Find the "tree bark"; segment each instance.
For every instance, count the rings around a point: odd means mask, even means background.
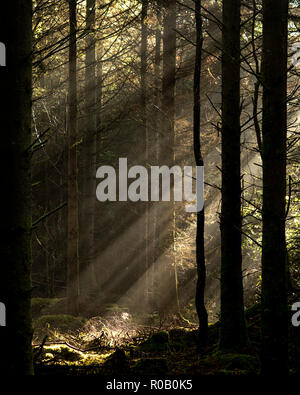
[[[0,223],[1,231],[1,263],[0,286],[0,302],[6,306],[6,326],[0,327],[0,366],[1,378],[10,375],[14,377],[33,374],[32,352],[31,293],[32,289],[31,278],[31,135],[32,60],[32,0],[18,0],[2,4],[0,30],[0,37],[6,47],[6,66],[0,67],[1,99],[1,128],[0,153],[2,173],[1,179],[3,206]],[[13,28],[7,29],[7,21],[13,21]]]
[[[175,126],[175,96],[176,74],[176,0],[165,0],[163,3],[163,34],[162,79],[161,134],[161,158],[165,161],[159,165],[173,166],[174,162]],[[160,298],[161,302],[160,311],[164,313],[166,309],[176,297],[176,283],[174,280],[174,272],[171,265],[176,269],[176,253],[174,253],[175,240],[176,236],[175,231],[175,220],[176,222],[174,203],[172,202],[160,203],[160,208],[161,218],[164,217],[164,226],[167,230],[164,236],[160,235],[160,252],[163,256],[164,270],[166,277],[166,281],[173,287],[167,299]],[[171,251],[171,247],[173,251],[171,258],[167,258],[166,254],[167,250]],[[173,189],[173,183],[171,178],[171,189]]]
[[[144,165],[147,166],[149,162],[149,140],[147,120],[147,39],[148,31],[147,26],[148,0],[142,0],[141,23],[141,37],[140,60],[141,60],[140,69],[141,97],[141,127],[144,155]],[[146,274],[145,277],[145,295],[146,299],[145,303],[148,307],[150,300],[151,285],[150,266],[151,262],[150,261],[150,226],[149,217],[150,203],[146,201],[145,206],[142,202],[141,209],[141,215],[143,219],[142,224],[143,229],[141,233],[142,241],[141,245],[145,250],[141,256],[145,255],[145,268],[142,268],[141,272]]]
[[[76,9],[77,4],[76,0],[69,0],[69,7],[70,36],[69,51],[69,83],[68,106],[68,169],[68,240],[67,263],[67,304],[69,313],[75,315],[79,314],[79,270],[78,247],[78,196],[77,173],[77,78],[77,53],[76,32],[77,26]]]
[[[222,202],[220,223],[221,231],[221,317],[220,340],[220,349],[226,350],[241,349],[246,343],[246,333],[244,315],[242,271],[241,232],[242,221],[241,216],[241,193],[240,170],[240,0],[223,0],[222,60]]]
[[[154,95],[153,122],[153,148],[154,150],[153,161],[156,166],[160,165],[161,135],[160,123],[161,119],[161,44],[162,40],[161,23],[161,10],[159,2],[156,4],[157,9],[156,13],[157,19],[157,25],[155,33],[155,49],[154,72],[154,87],[155,91]],[[159,241],[160,237],[160,222],[161,218],[160,211],[160,203],[155,202],[153,206],[153,224],[154,228],[153,241],[153,278],[152,301],[154,310],[157,310],[158,306],[158,289],[159,277],[158,264],[160,256],[160,245]]]
[[[176,0],[166,0],[164,3],[163,36],[163,66],[162,89],[162,117],[163,139],[162,138],[163,153],[168,165],[172,165],[174,152],[174,131],[175,109],[175,93],[176,71]]]
[[[83,184],[82,195],[82,207],[80,238],[81,238],[80,280],[82,293],[87,296],[93,296],[97,287],[94,263],[95,259],[94,234],[96,192],[96,180],[95,176],[96,170],[96,142],[97,128],[96,87],[96,74],[95,41],[94,33],[95,23],[95,0],[86,0],[86,28],[87,32],[86,45],[85,74],[85,114],[82,149],[83,157],[83,175],[82,180]]]
[[[199,321],[199,345],[201,349],[207,346],[208,321],[208,316],[205,305],[205,293],[206,273],[205,260],[204,237],[205,214],[204,207],[201,211],[197,212],[196,245],[197,282],[196,285],[196,295],[195,300],[197,313]],[[194,106],[193,113],[194,119],[193,132],[194,154],[196,166],[203,166],[204,164],[201,150],[200,129],[201,116],[200,95],[201,83],[202,49],[203,41],[201,7],[201,0],[195,0],[196,39],[196,49],[194,75]]]
[[[288,329],[286,257],[285,228],[286,165],[286,146],[287,112],[286,104],[287,94],[287,36],[288,0],[263,0],[263,60],[262,64],[263,84],[263,121],[262,128],[263,138],[262,147],[263,169],[263,206],[262,213],[263,227],[262,250],[262,333],[261,372],[265,375],[288,374]]]

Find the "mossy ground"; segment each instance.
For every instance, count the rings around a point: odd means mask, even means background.
[[[260,344],[260,316],[258,307],[253,307],[247,311],[246,315],[248,328],[249,346],[239,353],[221,353],[218,349],[219,322],[209,327],[209,343],[205,352],[199,352],[197,345],[197,332],[196,328],[174,327],[169,327],[162,330],[154,329],[144,331],[139,323],[139,331],[124,342],[125,338],[116,346],[108,336],[121,336],[121,330],[110,327],[104,319],[95,317],[87,322],[81,318],[63,315],[52,316],[48,315],[39,317],[35,322],[37,333],[50,322],[50,326],[58,328],[50,341],[46,341],[42,348],[38,343],[35,347],[35,366],[37,375],[147,375],[161,376],[168,375],[213,375],[254,376],[259,374],[260,366],[259,360]],[[300,337],[298,328],[292,328],[290,342],[290,374],[300,375]],[[120,315],[120,311],[114,311],[115,322]],[[123,327],[119,322],[119,326],[126,331],[127,320]],[[91,331],[91,327],[95,331],[91,334],[85,331]]]

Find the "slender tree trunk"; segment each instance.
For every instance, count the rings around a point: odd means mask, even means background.
[[[96,290],[96,280],[94,262],[95,258],[94,235],[95,208],[96,196],[95,197],[96,184],[95,174],[96,170],[96,162],[95,164],[96,152],[97,118],[96,99],[96,68],[94,27],[95,23],[95,0],[86,0],[86,26],[87,34],[86,44],[85,75],[85,118],[84,123],[82,151],[83,157],[83,177],[81,228],[80,235],[81,241],[80,278],[82,293],[87,296],[92,295]]]
[[[96,153],[100,152],[101,148],[101,133],[102,125],[101,112],[102,104],[103,86],[102,82],[103,76],[102,55],[101,46],[102,44],[100,40],[100,48],[98,48],[98,55],[96,71],[97,76],[96,99],[96,103],[97,107],[96,112],[97,126],[96,145],[97,149]],[[96,157],[97,159],[97,154]],[[96,163],[97,165],[97,160]]]
[[[141,89],[141,103],[142,137],[144,144],[144,155],[145,160],[144,163],[146,167],[149,162],[149,140],[147,120],[147,38],[148,32],[146,20],[148,11],[148,0],[142,0],[141,25],[141,47],[140,51],[141,63],[140,69]],[[141,233],[142,237],[142,244],[145,249],[144,254],[146,267],[141,270],[146,273],[145,279],[146,281],[145,286],[146,306],[149,306],[149,293],[151,288],[150,281],[150,226],[149,217],[150,203],[146,201],[146,208],[143,203],[141,206],[141,214],[143,218],[142,225],[144,229]]]
[[[148,147],[147,140],[148,136],[147,131],[147,96],[146,92],[147,88],[147,36],[148,32],[146,19],[148,10],[148,0],[142,0],[141,27],[141,67],[140,71],[141,73],[141,100],[142,122],[142,128],[145,144],[145,148],[147,154]]]
[[[167,0],[163,2],[163,53],[162,58],[163,62],[162,83],[161,129],[161,160],[165,161],[159,165],[166,165],[170,167],[174,165],[175,119],[175,94],[176,72],[176,0]],[[163,254],[164,261],[167,262],[165,252],[173,246],[175,233],[174,224],[174,206],[173,202],[168,202],[164,204],[160,202],[160,211],[164,218],[164,229],[167,228],[165,235],[160,237],[161,254]],[[170,266],[166,266],[164,269],[166,277],[166,281],[172,286],[172,301],[176,296],[176,284],[174,280],[174,273]],[[170,304],[170,296],[169,299],[162,300],[160,311],[165,310],[164,304]],[[173,254],[172,261],[169,263],[174,265],[175,257]],[[173,182],[170,187],[173,188]]]
[[[258,148],[260,155],[262,155],[262,148],[261,133],[259,121],[258,116],[258,112],[259,94],[261,82],[260,82],[259,78],[257,78],[254,85],[254,94],[252,99],[253,107],[253,118],[254,126],[256,137]],[[252,0],[253,11],[253,15],[251,31],[252,48],[255,65],[255,72],[258,77],[261,71],[256,47],[256,38],[255,34],[257,14],[257,7],[256,0]]]
[[[161,28],[161,11],[159,1],[156,6],[157,8],[156,14],[157,18],[157,25],[155,33],[155,50],[154,73],[154,87],[155,91],[154,96],[153,120],[153,148],[154,152],[153,157],[153,161],[156,166],[160,166],[160,145],[161,131],[160,127],[161,113],[161,46],[162,39]],[[153,308],[157,310],[158,302],[157,298],[158,294],[158,265],[160,254],[160,247],[159,243],[160,233],[160,219],[161,219],[159,203],[154,203],[153,208],[153,225],[154,229],[153,240],[153,271],[152,298]]]
[[[76,31],[77,27],[76,14],[76,8],[77,4],[76,0],[69,0],[69,7],[70,34],[69,55],[69,84],[68,107],[68,118],[67,122],[68,126],[68,211],[68,240],[67,263],[67,302],[69,314],[77,315],[79,312],[79,271],[78,248],[78,196],[77,173],[77,81],[76,62],[77,54]]]
[[[195,303],[199,321],[199,344],[201,348],[207,346],[208,316],[205,305],[205,292],[206,272],[205,261],[204,238],[204,229],[205,219],[204,206],[201,211],[197,212],[196,246],[197,279]],[[203,166],[204,164],[201,150],[200,131],[201,114],[200,99],[201,80],[202,52],[203,38],[202,29],[201,0],[195,0],[196,39],[195,69],[194,70],[194,131],[193,129],[194,153],[196,166]]]
[[[96,114],[96,143],[95,166],[97,169],[100,165],[100,157],[103,150],[103,123],[102,114],[103,92],[103,51],[103,42],[101,38],[101,31],[98,29],[96,37],[96,56],[97,54],[96,63],[96,106],[95,110]],[[101,245],[100,238],[103,239],[102,235],[103,233],[103,223],[97,219],[101,219],[103,215],[103,206],[96,204],[94,228],[94,244],[95,262],[94,267],[97,278],[97,284],[99,291],[103,296],[103,282],[107,275],[109,268],[104,265],[98,260],[99,247],[101,250]],[[96,5],[95,18],[101,17],[101,11],[97,11],[103,3],[102,0],[97,0]],[[99,275],[99,267],[101,271],[101,278]],[[100,253],[99,258],[101,260],[101,255]]]
[[[162,116],[163,138],[162,144],[163,146],[163,153],[169,165],[173,164],[174,148],[174,131],[175,109],[175,98],[176,66],[176,0],[164,0],[165,7],[163,25],[163,67],[162,90]]]
[[[286,106],[287,92],[287,34],[288,0],[263,0],[263,61],[262,65],[263,83],[263,123],[262,127],[263,139],[262,145],[263,169],[263,208],[262,212],[263,228],[262,251],[262,335],[261,372],[265,375],[288,374],[288,330],[286,257],[285,228],[286,165],[286,146],[287,112]]]
[[[246,333],[244,315],[243,295],[241,237],[241,192],[240,169],[240,0],[223,0],[222,63],[222,197],[221,220],[221,315],[220,348],[224,350],[241,349],[246,343]]]
[[[9,375],[15,377],[33,374],[32,352],[31,293],[32,289],[31,278],[31,151],[31,118],[32,68],[31,60],[32,48],[32,0],[17,0],[2,4],[1,14],[0,33],[1,41],[6,45],[6,66],[0,67],[1,97],[1,128],[0,153],[2,173],[1,185],[3,202],[0,225],[1,229],[1,241],[0,302],[6,306],[6,320],[1,320],[1,324],[7,324],[0,327],[0,371],[3,378]],[[13,21],[13,28],[7,29],[7,21]]]

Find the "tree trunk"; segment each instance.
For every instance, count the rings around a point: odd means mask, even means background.
[[[263,122],[262,127],[263,139],[262,146],[263,168],[263,207],[262,212],[263,228],[262,251],[262,335],[261,372],[266,375],[287,374],[288,352],[288,320],[286,283],[287,279],[286,272],[285,216],[286,174],[286,146],[287,112],[286,106],[287,92],[287,34],[288,0],[264,0],[263,5],[263,61],[262,65],[263,83]]]
[[[163,25],[163,67],[162,90],[162,119],[163,139],[162,143],[163,153],[168,165],[172,165],[174,153],[174,130],[175,108],[175,101],[176,55],[176,0],[168,0],[164,2],[165,6]]]
[[[222,188],[221,229],[221,312],[220,349],[224,350],[241,349],[246,343],[246,333],[244,315],[242,269],[241,234],[241,193],[240,170],[240,0],[223,0],[222,63]]]
[[[33,374],[32,352],[31,293],[32,289],[31,278],[31,151],[31,107],[32,85],[32,66],[31,62],[32,46],[32,0],[17,0],[2,4],[0,30],[0,37],[6,47],[6,66],[0,68],[1,96],[1,128],[0,153],[2,173],[1,181],[3,205],[0,224],[1,230],[1,263],[0,286],[0,302],[6,306],[6,322],[0,322],[5,325],[0,327],[0,366],[1,378],[10,375],[14,377]],[[7,21],[13,21],[13,28],[7,29]]]
[[[163,62],[162,89],[161,124],[161,154],[160,159],[165,161],[159,165],[173,166],[174,162],[175,122],[175,94],[176,72],[176,0],[167,0],[163,2],[163,53],[162,58]],[[175,221],[174,204],[172,202],[160,203],[160,218],[163,223],[163,228],[166,229],[164,236],[160,235],[160,252],[163,259],[161,262],[164,266],[159,272],[165,271],[166,282],[172,289],[167,298],[161,293],[160,297],[161,301],[160,311],[164,313],[167,307],[176,297],[176,284],[174,280],[174,274],[172,267],[176,258],[173,251],[171,259],[166,257],[167,250],[171,251],[171,249],[174,245],[175,237],[174,219]],[[171,189],[173,189],[173,184],[171,178]]]
[[[76,58],[77,54],[76,33],[77,26],[76,15],[76,0],[69,0],[70,33],[69,56],[69,84],[68,107],[68,199],[68,240],[67,263],[67,298],[68,312],[76,316],[79,312],[79,272],[78,249],[78,196],[77,173],[77,79],[76,81],[77,74],[76,69],[77,63]]]
[[[197,281],[196,288],[196,295],[195,300],[197,313],[199,321],[199,344],[201,348],[206,347],[207,343],[208,321],[208,317],[205,305],[205,292],[206,272],[205,261],[204,238],[204,229],[205,219],[204,206],[201,211],[197,212],[196,246]],[[194,125],[193,136],[194,146],[194,153],[196,166],[204,166],[201,150],[200,131],[201,114],[200,99],[201,80],[202,52],[203,37],[202,30],[201,0],[195,0],[196,39],[195,69],[194,70]]]
[[[161,27],[161,11],[159,1],[156,6],[157,10],[156,14],[157,18],[157,25],[155,33],[155,47],[154,82],[154,87],[155,91],[154,96],[154,104],[152,121],[153,123],[153,148],[154,152],[153,157],[153,161],[156,166],[160,166],[161,132],[160,126],[161,114],[161,44],[162,40]],[[156,201],[153,205],[153,228],[154,226],[153,235],[153,272],[152,297],[153,309],[157,311],[158,305],[158,287],[159,277],[158,264],[160,256],[160,245],[159,241],[160,235],[160,222],[161,218],[160,211],[160,203]]]
[[[148,31],[147,26],[148,0],[142,0],[141,25],[141,41],[140,56],[141,60],[140,71],[141,93],[141,128],[143,145],[144,163],[145,167],[149,162],[149,141],[147,119],[147,39]],[[141,203],[141,216],[143,219],[141,222],[143,229],[141,233],[142,241],[141,245],[145,250],[142,254],[145,258],[145,268],[142,268],[141,272],[145,274],[145,295],[146,299],[145,304],[148,308],[149,304],[149,297],[151,289],[150,270],[150,249],[151,245],[150,240],[150,225],[149,218],[150,202],[146,202],[145,204]]]
[[[95,194],[96,188],[96,180],[95,176],[96,170],[96,162],[95,164],[96,152],[97,118],[96,99],[96,68],[94,27],[95,23],[95,0],[86,0],[86,28],[87,32],[86,47],[85,72],[85,113],[82,150],[83,158],[83,175],[82,180],[83,184],[82,195],[82,205],[81,226],[80,235],[81,241],[80,278],[82,293],[87,296],[92,296],[96,291],[96,280],[94,262],[95,258],[94,235],[95,207],[96,198]]]

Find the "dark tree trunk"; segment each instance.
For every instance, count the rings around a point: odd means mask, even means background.
[[[163,50],[162,61],[163,59],[162,91],[161,122],[161,154],[160,159],[164,161],[161,165],[173,166],[174,162],[175,124],[175,95],[176,73],[176,0],[166,0],[162,2],[163,6]],[[164,224],[162,228],[167,229],[162,237],[162,231],[160,238],[160,251],[163,256],[162,264],[164,264],[164,270],[166,278],[166,282],[173,288],[169,295],[169,299],[162,300],[165,295],[161,295],[161,302],[160,311],[164,313],[171,299],[174,301],[176,297],[176,272],[173,272],[172,267],[176,270],[176,253],[171,258],[167,258],[166,253],[167,249],[174,247],[175,239],[175,222],[176,220],[173,201],[160,204],[160,210],[161,220]],[[173,184],[171,180],[171,189],[173,188]]]
[[[174,152],[174,131],[175,109],[175,93],[176,71],[176,0],[167,0],[163,2],[165,7],[164,11],[163,30],[163,66],[162,89],[162,128],[163,135],[162,142],[163,154],[166,159],[168,165],[172,165]]]
[[[98,55],[96,71],[97,84],[96,91],[96,103],[97,107],[96,112],[97,126],[96,145],[97,149],[96,154],[96,165],[97,163],[97,156],[100,151],[101,153],[101,138],[102,122],[101,111],[102,105],[103,85],[102,81],[103,77],[102,56],[102,42],[100,41],[98,49]]]
[[[96,191],[96,180],[95,176],[96,170],[96,146],[97,124],[96,91],[96,69],[94,29],[95,25],[95,0],[86,0],[86,28],[87,32],[86,45],[85,74],[85,113],[82,150],[83,159],[82,180],[82,186],[81,223],[80,236],[81,240],[80,273],[80,279],[82,294],[87,296],[92,296],[96,290],[96,280],[94,263],[95,259],[94,234]]]
[[[67,266],[67,300],[68,310],[70,314],[78,315],[79,309],[79,271],[78,248],[78,204],[77,165],[77,79],[76,81],[77,74],[76,69],[77,63],[76,59],[77,55],[76,31],[77,27],[76,16],[76,0],[69,0],[70,41],[69,48],[69,83],[68,106],[68,195],[68,237]]]
[[[146,20],[148,11],[148,0],[142,0],[141,25],[141,41],[140,56],[141,60],[140,71],[141,93],[141,129],[143,145],[143,152],[144,164],[146,167],[149,162],[149,141],[147,119],[147,38],[148,32]],[[149,293],[151,292],[150,265],[150,228],[149,215],[150,203],[141,204],[141,217],[142,219],[141,224],[143,228],[141,233],[142,241],[141,245],[144,250],[140,256],[145,256],[145,267],[142,267],[141,273],[147,272],[145,278],[146,282],[145,287],[146,305],[149,306]]]
[[[32,49],[32,0],[18,0],[2,4],[0,30],[0,37],[6,48],[6,67],[0,67],[1,97],[1,128],[0,153],[2,173],[1,185],[3,202],[0,225],[1,229],[1,262],[0,285],[0,302],[6,305],[6,326],[0,327],[0,367],[1,377],[14,376],[33,375],[32,352],[31,293],[32,289],[31,280],[31,151],[31,105],[32,83],[31,59]],[[9,29],[6,21],[13,21],[13,27]]]
[[[102,64],[103,56],[103,41],[100,39],[101,35],[98,28],[96,39],[97,37],[96,48],[96,97],[96,107],[94,111],[96,112],[96,144],[95,164],[96,170],[100,164],[100,158],[101,154],[105,148],[103,146],[103,122],[102,115],[103,93],[103,62]],[[104,213],[103,214],[104,207],[96,203],[95,206],[94,239],[95,244],[94,249],[95,259],[94,263],[97,285],[99,289],[98,293],[103,293],[102,285],[104,280],[107,276],[108,270],[109,268],[102,264],[101,255],[98,255],[98,249],[101,243],[99,239],[103,239],[103,223],[96,219],[102,218]],[[97,8],[102,6],[103,2],[98,0],[96,3],[95,19],[97,16]],[[101,278],[99,275],[99,269],[101,266]]]
[[[201,211],[197,212],[196,246],[197,281],[196,286],[196,295],[195,300],[197,313],[199,321],[199,346],[202,348],[206,347],[207,343],[208,321],[208,317],[205,305],[205,293],[206,271],[205,262],[204,235],[205,213],[203,208]],[[201,149],[200,132],[201,111],[200,102],[201,73],[202,59],[202,47],[203,41],[201,7],[201,0],[195,0],[196,39],[195,69],[194,70],[194,131],[193,129],[194,153],[196,166],[204,166]]]
[[[147,97],[146,93],[147,87],[147,37],[148,31],[146,21],[148,9],[148,0],[142,0],[141,27],[141,71],[140,69],[141,75],[141,97],[142,127],[143,137],[144,135],[145,149],[147,150],[147,109],[146,110],[147,102]]]
[[[154,87],[155,91],[154,96],[154,104],[152,121],[153,123],[153,162],[156,166],[160,166],[161,132],[160,126],[161,114],[161,44],[162,40],[161,23],[161,11],[159,2],[158,1],[156,14],[157,18],[157,24],[155,34],[155,50],[154,73]],[[153,235],[153,281],[152,298],[153,308],[157,311],[158,303],[157,297],[158,293],[158,285],[159,277],[158,265],[160,254],[160,245],[159,241],[161,228],[160,223],[161,218],[160,211],[160,203],[155,202],[153,206],[153,228],[154,226]]]
[[[253,109],[252,113],[253,117],[254,126],[259,153],[262,154],[262,150],[261,131],[258,115],[258,109],[259,97],[261,81],[257,78],[254,85],[254,94],[252,99]],[[251,31],[252,48],[255,65],[255,72],[257,76],[260,76],[260,65],[256,45],[256,37],[255,33],[256,29],[257,7],[256,0],[252,0],[253,12]]]
[[[263,83],[263,123],[262,127],[263,139],[262,146],[263,168],[263,208],[262,212],[263,226],[262,253],[262,351],[261,356],[262,368],[262,374],[268,375],[287,374],[288,334],[288,320],[286,283],[287,279],[286,268],[285,215],[286,175],[286,146],[287,112],[286,106],[287,92],[287,32],[288,0],[264,0],[263,5],[263,61],[262,65]]]
[[[246,344],[246,333],[244,315],[243,295],[241,237],[241,192],[240,169],[240,0],[223,0],[222,62],[222,188],[221,229],[221,315],[220,348],[224,350],[240,349]]]

